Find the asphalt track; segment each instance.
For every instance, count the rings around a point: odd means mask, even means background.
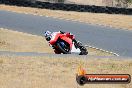
[[[60,30],[64,31],[71,32],[76,35],[76,38],[85,44],[94,46],[100,48],[117,53],[118,54],[121,56],[123,56],[132,57],[132,31],[121,30],[108,27],[101,26],[88,24],[84,23],[76,22],[65,20],[58,19],[50,17],[44,17],[24,14],[17,13],[5,11],[0,10],[0,28],[4,28],[11,29],[17,31],[29,33],[37,35],[41,35],[42,36],[44,31],[48,30],[53,31],[60,31]]]
[[[45,56],[43,57],[50,57],[51,59],[54,58],[67,58],[68,60],[69,56],[71,58],[75,58],[76,57],[80,59],[85,59],[96,58],[101,59],[108,58],[121,59],[125,59],[123,58],[128,59],[132,59],[129,57],[123,57],[119,56],[121,57],[109,56],[104,56],[90,55],[85,55],[71,54],[64,54],[62,55],[58,54],[44,53],[30,52],[16,52],[4,51],[0,51],[0,56],[20,56],[24,57],[22,56],[27,57],[25,56],[29,57],[27,56],[34,57],[39,57],[37,56],[41,57]]]

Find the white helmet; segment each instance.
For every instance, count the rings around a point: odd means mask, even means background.
[[[44,34],[45,37],[47,41],[50,41],[51,37],[51,33],[52,34],[50,31],[46,31]]]

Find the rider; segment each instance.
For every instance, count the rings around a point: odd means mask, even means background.
[[[53,44],[51,43],[54,43],[55,42],[53,38],[54,38],[55,35],[54,34],[58,33],[63,34],[72,39],[74,43],[78,44],[77,43],[77,40],[76,42],[75,38],[71,33],[67,32],[61,32],[63,31],[55,32],[51,33],[50,31],[46,31],[44,34],[44,35],[46,39],[49,43],[50,46],[52,46],[53,49],[55,47],[51,45]],[[55,49],[54,52],[57,54],[61,54],[61,52],[59,52],[59,51]],[[75,45],[75,47],[76,47],[76,46]]]

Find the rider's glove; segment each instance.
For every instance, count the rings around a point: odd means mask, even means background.
[[[61,34],[64,34],[66,32],[60,31]]]
[[[71,40],[75,43],[79,42],[75,39]]]
[[[54,49],[56,48],[52,45],[50,43],[49,46],[53,48]]]

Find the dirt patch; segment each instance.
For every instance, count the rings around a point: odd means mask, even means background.
[[[3,62],[3,60],[0,60],[0,64],[4,63]]]
[[[35,14],[40,15],[53,17],[66,19],[79,21],[87,23],[96,24],[105,25],[103,26],[108,26],[116,28],[123,29],[132,30],[132,26],[131,21],[132,23],[132,17],[129,15],[122,15],[108,14],[94,13],[82,12],[66,11],[54,10],[40,9],[36,8],[24,7],[10,6],[4,5],[0,5],[0,10],[5,10],[19,12],[24,13]]]
[[[0,40],[0,46],[9,45],[4,41]]]
[[[126,60],[122,58],[118,59],[106,58],[101,59],[97,58],[87,57],[73,57],[69,56],[65,55],[67,56],[54,56],[32,57],[26,56],[28,57],[12,56],[0,56],[0,59],[3,60],[3,64],[1,65],[0,63],[0,86],[3,88],[48,88],[103,88],[130,88],[132,87],[132,83],[128,84],[99,84],[101,85],[95,84],[88,84],[81,87],[76,84],[76,80],[75,79],[78,67],[80,63],[81,63],[87,72],[87,73],[92,74],[120,74],[125,73],[123,74],[128,74],[132,75],[132,60],[130,59],[126,59]]]

